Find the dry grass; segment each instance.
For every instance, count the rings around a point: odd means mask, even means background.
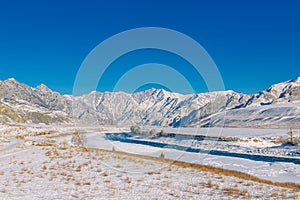
[[[96,184],[106,183],[110,187],[116,184],[114,177],[118,177],[118,181],[124,183],[126,189],[133,191],[134,185],[143,185],[147,180],[147,176],[132,179],[131,175],[124,173],[118,173],[104,167],[101,169],[101,163],[96,161],[107,157],[120,159],[112,164],[115,168],[126,168],[119,164],[122,160],[127,162],[129,161],[141,163],[154,163],[159,162],[167,165],[164,172],[175,172],[168,175],[155,175],[162,173],[159,171],[150,171],[145,173],[154,176],[150,179],[154,181],[148,186],[152,188],[156,183],[164,188],[175,188],[168,194],[173,198],[183,198],[181,190],[168,182],[174,173],[191,172],[196,174],[200,173],[202,178],[206,177],[208,181],[197,181],[194,179],[191,185],[182,187],[190,195],[201,194],[204,190],[213,196],[227,195],[231,199],[237,198],[248,199],[262,198],[261,194],[254,194],[250,197],[247,186],[257,186],[254,182],[262,183],[257,185],[265,187],[260,188],[266,190],[272,188],[262,184],[274,185],[280,187],[292,189],[295,191],[300,191],[300,187],[296,185],[291,184],[275,183],[257,178],[246,174],[214,167],[193,164],[165,159],[136,155],[115,151],[114,152],[105,150],[68,147],[66,149],[57,147],[43,147],[49,160],[40,165],[38,171],[40,172],[34,177],[42,178],[46,178],[50,180],[60,181],[67,185],[74,184],[77,189],[81,187],[89,187],[94,190]],[[291,190],[276,189],[271,191],[267,196],[263,195],[267,199],[292,199],[290,198],[298,199],[298,193],[291,193]],[[25,166],[26,163],[18,161],[14,164],[20,165],[21,170],[15,173],[24,174],[25,178],[17,180],[18,184],[23,184],[31,182],[27,175],[34,172]],[[95,174],[87,178],[83,178],[82,175],[89,170]],[[79,155],[83,157],[83,160],[75,160],[73,155]],[[227,183],[232,180],[230,177],[235,177],[233,182]],[[94,182],[100,176],[100,180]],[[190,196],[184,196],[187,200]],[[242,185],[242,190],[238,185]],[[67,160],[60,158],[69,158]],[[111,195],[116,196],[113,192]]]
[[[238,189],[232,188],[223,188],[222,191],[229,196],[238,195],[239,195],[239,191],[240,192]]]
[[[81,165],[77,167],[76,172],[81,172],[82,168]]]
[[[87,181],[89,182],[84,182],[83,185],[90,186],[91,184],[91,182]]]
[[[207,185],[208,188],[212,188],[213,186],[212,181],[210,180],[208,180]]]
[[[149,175],[153,175],[155,173],[151,171],[150,171],[146,173]]]
[[[275,192],[271,194],[271,197],[274,198],[278,199],[279,197],[278,193]]]
[[[14,137],[18,140],[24,140],[26,138],[24,136],[18,135]]]
[[[102,170],[103,169],[99,168],[97,170],[98,173],[102,172]]]
[[[94,151],[107,152],[119,155],[122,155],[127,156],[132,158],[138,158],[148,160],[152,160],[154,161],[166,163],[170,165],[182,167],[187,168],[192,168],[192,169],[206,172],[210,172],[215,174],[227,176],[234,177],[245,180],[247,180],[263,184],[271,185],[273,186],[291,189],[298,192],[300,191],[300,185],[295,184],[291,183],[286,183],[274,182],[267,180],[261,179],[259,178],[245,173],[232,170],[229,170],[221,168],[209,166],[197,164],[188,163],[180,161],[176,161],[169,159],[164,158],[164,159],[153,157],[142,155],[137,155],[123,152],[115,151],[114,152],[107,150],[103,150],[92,148],[90,148],[86,150],[90,152]],[[154,174],[154,172],[148,172],[149,176],[150,175]],[[170,171],[170,168],[166,169]]]
[[[120,168],[123,167],[119,164],[115,165],[117,166],[113,166],[116,168]]]
[[[132,181],[128,176],[126,179],[126,181],[129,185]]]
[[[106,173],[105,171],[102,175],[105,177],[109,176],[108,175],[107,171]]]

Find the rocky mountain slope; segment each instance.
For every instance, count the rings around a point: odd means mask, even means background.
[[[287,110],[299,110],[300,94],[300,77],[293,80],[273,85],[268,89],[253,95],[239,93],[232,91],[225,91],[186,95],[168,92],[161,89],[151,89],[146,91],[130,94],[122,92],[93,92],[79,97],[75,97],[68,95],[62,95],[53,91],[44,85],[33,88],[19,82],[14,79],[9,79],[4,81],[0,81],[0,123],[7,123],[19,122],[23,123],[73,123],[91,125],[131,125],[135,124],[142,125],[175,126],[217,126],[235,124],[242,124],[247,121],[250,123],[249,116],[251,111],[259,109],[259,112],[251,117],[259,122],[259,119],[276,123],[278,120],[265,119],[263,114],[265,109],[267,109],[271,106],[281,105],[280,109]],[[280,111],[281,114],[279,118],[284,118],[289,113]],[[297,113],[294,113],[295,117],[291,120],[297,121]],[[228,120],[228,116],[232,118],[241,120]],[[275,111],[274,118],[279,114]]]

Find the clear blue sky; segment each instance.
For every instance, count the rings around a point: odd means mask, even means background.
[[[79,67],[84,59],[91,50],[102,41],[115,34],[132,28],[152,26],[170,28],[184,33],[198,41],[209,53],[219,68],[226,88],[241,92],[250,93],[265,89],[272,84],[300,76],[300,4],[298,0],[282,1],[260,1],[256,0],[242,1],[221,1],[203,1],[199,0],[189,1],[163,0],[135,1],[112,0],[86,1],[33,0],[21,1],[23,0],[0,1],[0,79],[2,80],[12,77],[31,86],[36,86],[42,83],[48,85],[51,89],[64,93],[72,93],[73,82]],[[207,89],[199,84],[199,92]],[[109,85],[102,87],[108,89]]]

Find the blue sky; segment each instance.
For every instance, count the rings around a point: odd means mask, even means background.
[[[12,1],[1,1],[0,6],[0,79],[2,80],[12,77],[31,86],[36,86],[43,83],[52,89],[65,94],[72,93],[73,82],[80,65],[91,50],[104,40],[113,35],[129,29],[150,26],[167,28],[179,31],[193,38],[203,46],[214,60],[224,80],[225,88],[247,93],[257,92],[266,88],[272,84],[300,76],[300,4],[297,0],[283,1],[260,1],[256,0],[248,1],[196,1],[157,0],[145,1],[118,1],[114,0],[106,1],[61,1],[55,0],[29,1]],[[98,90],[110,90],[110,82],[108,81],[100,86]],[[205,85],[199,79],[199,87],[196,91],[206,91]],[[184,93],[186,91],[176,91]]]

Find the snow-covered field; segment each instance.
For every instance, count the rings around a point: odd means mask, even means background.
[[[249,180],[212,170],[203,170],[186,166],[173,164],[162,159],[156,159],[126,154],[120,152],[157,157],[162,155],[166,158],[244,172],[260,178],[278,182],[285,182],[300,183],[300,169],[299,164],[284,162],[267,162],[227,156],[212,155],[203,153],[187,152],[169,148],[164,148],[140,144],[108,140],[105,133],[114,133],[126,130],[113,127],[96,128],[78,127],[63,127],[33,126],[0,126],[0,199],[130,199],[229,199],[233,198],[242,199],[300,199],[299,187],[289,188],[282,184],[273,185],[266,182],[256,180]],[[86,146],[92,149],[86,150],[85,148],[75,147],[70,143],[72,135],[76,130],[84,132],[87,139]],[[266,130],[254,136],[262,139],[267,135]],[[242,133],[246,130],[225,130],[232,133],[234,131]],[[278,135],[282,134],[280,130],[276,130]],[[262,146],[271,144],[262,142]],[[255,134],[247,135],[249,138]],[[236,144],[242,146],[247,144]],[[252,131],[247,129],[248,133]]]
[[[179,150],[172,145],[167,145],[175,141],[179,144],[184,145],[190,145],[191,141],[157,138],[159,139],[141,139],[128,142],[124,140],[107,140],[105,133],[92,133],[87,135],[88,139],[87,145],[88,147],[105,149],[110,150],[114,148],[119,151],[135,154],[157,157],[163,153],[165,157],[174,160],[178,160],[186,162],[207,165],[226,169],[240,171],[267,180],[281,182],[288,182],[300,184],[300,176],[299,157],[284,156],[280,156],[283,160],[282,162],[277,162],[272,160],[278,155],[264,155],[263,152],[256,157],[250,153],[244,154],[236,144],[235,149],[232,149],[222,142],[212,141],[204,141],[205,144],[199,143],[201,148],[205,145],[206,151],[210,146],[212,150],[217,148],[215,147],[224,147],[220,154],[216,151],[210,151],[202,153],[196,152],[187,152],[190,146],[186,146],[186,151]],[[139,142],[142,141],[157,141],[162,142],[163,139],[166,143],[157,143],[160,144],[167,144],[164,146],[149,145]],[[235,155],[227,155],[226,152],[231,152]],[[243,156],[249,154],[250,158]],[[260,158],[260,156],[267,156],[265,157]]]

